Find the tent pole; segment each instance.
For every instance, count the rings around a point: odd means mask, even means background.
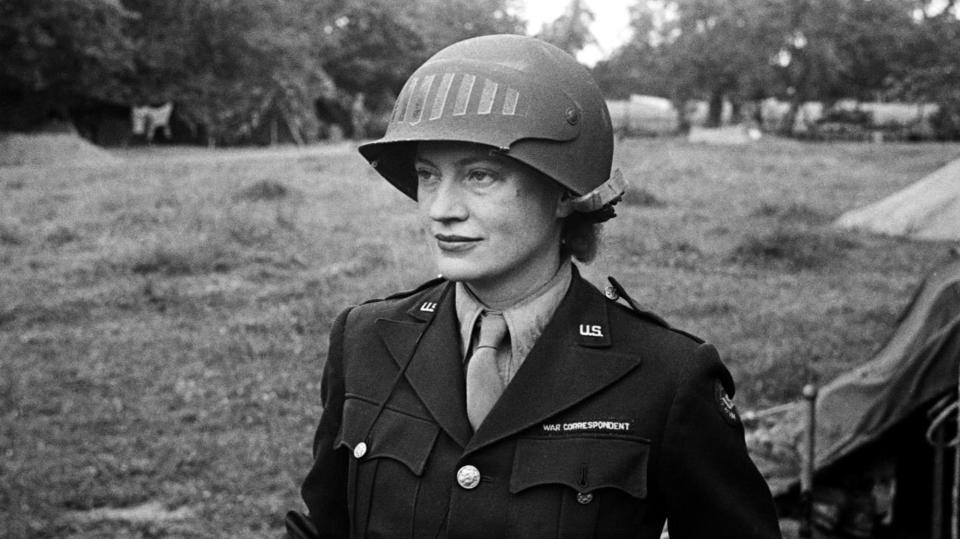
[[[813,536],[813,483],[815,462],[816,400],[818,391],[815,385],[808,384],[803,387],[802,393],[807,405],[807,415],[805,429],[805,449],[803,456],[801,479],[801,506],[802,510],[799,534],[799,538],[808,539]]]
[[[945,465],[944,428],[939,428],[935,431],[933,440],[934,456],[932,486],[932,501],[931,506],[932,510],[931,521],[931,537],[940,538],[943,536],[944,526],[943,504]]]
[[[960,492],[960,427],[953,438],[946,440],[947,424],[956,413],[959,428],[960,426],[960,401],[954,400],[952,395],[946,395],[928,411],[928,415],[932,417],[925,436],[933,448],[934,452],[932,490],[931,537],[938,539],[946,536],[947,529],[951,539],[958,539],[958,512],[960,508],[957,503]],[[949,529],[946,523],[947,512],[943,502],[945,493],[947,448],[954,448],[954,477],[951,494],[953,505],[950,515]],[[960,394],[960,386],[957,393]]]
[[[952,494],[951,527],[951,539],[960,539],[960,369],[958,369],[958,379],[956,409],[957,431],[953,446],[954,448],[954,472]]]

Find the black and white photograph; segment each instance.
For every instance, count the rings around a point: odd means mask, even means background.
[[[273,538],[960,539],[960,4],[954,0],[0,0],[0,538]]]

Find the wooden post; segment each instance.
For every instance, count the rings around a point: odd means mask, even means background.
[[[943,538],[958,539],[960,535],[960,400],[950,402],[953,397],[948,395],[932,407],[928,413],[932,418],[925,437],[934,450],[932,488],[932,503],[930,537],[938,539]],[[946,497],[946,472],[948,448],[954,448],[953,483],[950,495],[951,504],[949,529],[947,523],[947,514],[945,502]],[[956,413],[957,433],[952,439],[946,439],[948,423],[953,418]],[[958,382],[958,397],[960,397],[960,382]],[[950,534],[944,533],[949,530]]]
[[[956,410],[957,430],[953,445],[954,451],[954,472],[952,494],[951,533],[951,539],[960,539],[960,376],[958,376]]]
[[[945,454],[945,440],[944,427],[935,429],[933,442],[934,454],[932,486],[932,492],[931,537],[940,538],[943,536],[944,526],[943,503],[944,496]]]
[[[801,508],[802,512],[799,533],[799,537],[807,539],[811,538],[813,534],[813,484],[815,460],[816,400],[818,389],[812,384],[806,384],[803,389],[803,396],[807,405],[807,415],[804,435],[805,439],[801,476]]]

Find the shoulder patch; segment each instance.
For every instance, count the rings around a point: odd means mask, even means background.
[[[367,300],[361,304],[373,303],[390,300],[407,298],[430,288],[432,288],[445,282],[445,279],[441,278],[436,278],[428,281],[411,290],[403,291],[383,298]]]
[[[651,311],[643,309],[626,291],[620,283],[614,278],[607,276],[610,284],[604,291],[604,295],[612,301],[616,301],[620,298],[624,299],[632,311],[644,319],[662,327],[690,338],[699,344],[704,344],[704,340],[690,333],[672,326],[664,319]]]
[[[717,405],[718,411],[725,421],[732,426],[736,426],[740,424],[740,418],[735,404],[724,388],[721,380],[716,380],[714,388],[715,400]]]

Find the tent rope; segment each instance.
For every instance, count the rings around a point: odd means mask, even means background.
[[[945,423],[958,409],[958,402],[955,401],[943,409],[931,422],[929,427],[926,432],[926,439],[933,447],[956,447],[960,441],[960,432],[956,433],[952,439],[946,442],[939,443],[935,438],[935,432],[941,427],[945,428]]]
[[[960,444],[954,444],[958,446],[954,449],[954,472],[952,494],[951,535],[952,539],[960,539]],[[960,439],[960,373],[958,373],[957,388],[957,401],[954,401],[953,407],[957,409],[957,433],[954,441]]]
[[[954,474],[951,494],[952,502],[950,533],[951,539],[960,539],[960,379],[958,379],[958,400],[955,400],[948,405],[943,405],[952,397],[946,396],[934,406],[933,410],[940,409],[936,416],[931,422],[925,434],[926,439],[930,445],[939,450],[954,446]],[[943,432],[947,429],[947,422],[956,414],[957,430],[952,439],[948,441],[938,440],[938,431]],[[934,523],[938,522],[935,517]]]

